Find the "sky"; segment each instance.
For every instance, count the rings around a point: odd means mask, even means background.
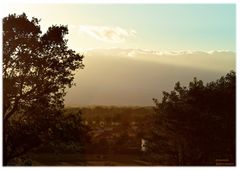
[[[57,24],[68,25],[69,33],[67,36],[69,47],[85,56],[84,60],[85,68],[76,72],[75,79],[76,86],[68,90],[65,100],[65,104],[69,106],[92,105],[153,105],[152,98],[161,98],[161,92],[164,90],[168,91],[173,89],[175,82],[179,81],[186,85],[194,76],[206,82],[215,80],[231,70],[235,70],[236,42],[236,11],[234,4],[119,4],[14,4],[6,7],[4,12],[5,16],[10,13],[15,13],[20,14],[24,11],[29,18],[34,17],[41,19],[40,24],[44,33],[49,26]]]

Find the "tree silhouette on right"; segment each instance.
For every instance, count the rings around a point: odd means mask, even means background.
[[[153,99],[156,105],[155,110],[154,121],[151,132],[151,136],[149,140],[149,152],[159,156],[156,162],[167,165],[181,165],[185,166],[190,165],[235,165],[235,148],[236,102],[236,75],[234,71],[229,72],[229,73],[217,80],[206,84],[196,78],[191,82],[190,82],[188,87],[181,86],[180,82],[176,82],[174,89],[170,92],[163,92],[163,97],[161,103],[157,99]]]

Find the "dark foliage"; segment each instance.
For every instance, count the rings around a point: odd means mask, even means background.
[[[3,18],[3,122],[4,126],[3,131],[4,166],[11,159],[24,153],[43,142],[49,135],[49,128],[56,124],[56,117],[62,114],[63,102],[63,98],[65,94],[65,88],[73,86],[74,71],[79,68],[83,68],[82,61],[83,57],[67,47],[67,41],[64,37],[68,32],[67,26],[53,26],[49,27],[46,33],[42,34],[38,18],[32,18],[30,21],[25,14],[18,15],[13,14]]]
[[[236,95],[236,77],[235,72],[232,71],[217,81],[208,83],[205,86],[202,81],[194,78],[193,82],[190,82],[188,87],[182,87],[179,82],[176,83],[173,91],[169,92],[163,92],[163,97],[161,103],[157,99],[153,99],[156,104],[156,110],[154,122],[152,129],[152,137],[149,139],[150,141],[149,151],[158,155],[163,155],[165,156],[156,161],[161,162],[165,162],[165,164],[182,165],[215,165],[217,159],[226,159],[228,164],[235,165],[235,139]],[[165,157],[169,159],[163,161]]]
[[[82,119],[81,112],[77,112],[79,113],[68,114],[64,114],[60,117],[58,117],[58,122],[52,130],[53,130],[53,140],[56,140],[61,141],[66,143],[75,142],[81,143],[83,144],[88,142],[87,136],[83,136],[83,134],[87,134],[88,128],[88,127],[82,124]]]

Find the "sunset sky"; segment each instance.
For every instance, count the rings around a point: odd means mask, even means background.
[[[168,91],[172,89],[175,82],[180,81],[185,85],[195,77],[201,79],[205,82],[216,80],[220,76],[224,75],[231,70],[235,70],[236,32],[236,26],[235,5],[231,4],[177,4],[173,5],[163,4],[123,4],[119,5],[113,4],[30,4],[14,4],[6,7],[4,12],[5,16],[10,13],[15,13],[20,14],[24,12],[30,17],[36,17],[41,19],[40,24],[44,33],[49,26],[56,24],[68,25],[69,31],[67,38],[69,47],[85,55],[84,62],[85,66],[84,70],[79,70],[75,77],[76,86],[69,90],[65,102],[67,106],[93,105],[153,105],[152,98],[161,98],[161,92],[164,90]]]

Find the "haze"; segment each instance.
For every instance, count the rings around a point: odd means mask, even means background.
[[[87,52],[84,62],[86,66],[84,70],[80,70],[75,77],[76,86],[69,89],[66,98],[66,104],[71,106],[88,105],[121,105],[134,106],[139,105],[143,106],[148,105],[153,105],[152,97],[161,98],[162,91],[164,90],[168,91],[173,89],[175,83],[179,81],[184,85],[186,85],[196,77],[206,82],[212,81],[217,79],[221,76],[226,74],[230,70],[234,70],[235,54],[231,52],[214,52],[210,54],[201,52],[194,52],[191,54],[177,54],[173,55],[169,54],[163,54],[162,56],[158,56],[149,52],[142,54],[137,53],[138,50],[130,49],[108,49],[103,50],[94,50]],[[195,66],[190,64],[195,61]],[[134,52],[136,56],[127,56],[129,55],[133,55]]]
[[[195,77],[206,82],[213,81],[224,75],[231,70],[235,70],[235,41],[236,31],[235,4],[177,4],[173,5],[165,4],[122,4],[122,5],[110,4],[21,4],[5,6],[4,14],[15,13],[20,14],[24,11],[29,18],[34,17],[42,19],[40,23],[43,33],[50,26],[54,24],[61,25],[68,25],[69,31],[68,40],[68,44],[70,48],[81,53],[85,56],[84,60],[85,68],[77,72],[75,78],[76,86],[68,89],[65,99],[66,106],[99,105],[118,105],[137,106],[154,105],[152,98],[160,98],[163,90],[168,91],[173,89],[175,82],[180,81],[183,85],[187,85]]]

